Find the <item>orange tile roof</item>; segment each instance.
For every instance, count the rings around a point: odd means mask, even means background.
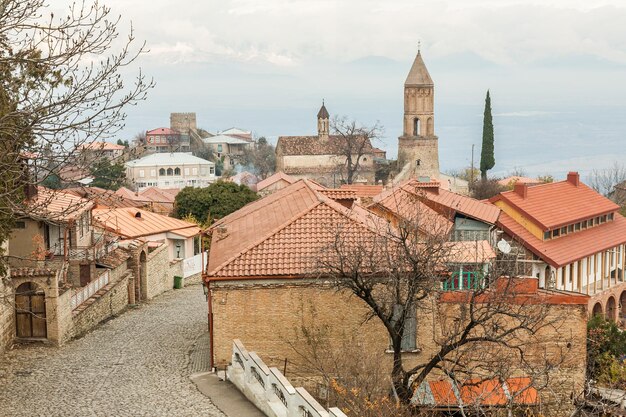
[[[499,208],[487,203],[443,189],[438,187],[439,183],[435,182],[423,183],[413,179],[404,183],[397,187],[387,190],[378,196],[374,198],[374,204],[387,200],[395,193],[401,191],[418,197],[426,204],[438,212],[450,218],[456,213],[482,221],[491,224],[495,224],[500,212]]]
[[[497,181],[500,185],[507,187],[508,186],[512,186],[516,183],[536,184],[540,184],[544,182],[543,181],[536,179],[527,177],[519,176],[510,176],[505,178],[504,178]]]
[[[512,206],[532,220],[545,231],[593,217],[617,211],[619,206],[582,183],[577,186],[567,180],[527,187],[527,194],[524,198],[514,190],[501,193],[491,198],[490,202],[502,201]]]
[[[621,244],[626,243],[626,219],[617,212],[614,216],[614,220],[580,231],[545,241],[537,238],[525,228],[504,212],[499,217],[498,226],[532,252],[547,263],[557,268],[568,264],[604,250],[607,250]]]
[[[60,191],[72,194],[95,202],[98,207],[143,207],[144,204],[134,199],[125,197],[113,191],[104,189],[97,187],[74,187],[61,190]]]
[[[201,230],[197,225],[182,220],[176,219],[140,209],[132,208],[120,208],[110,209],[93,209],[93,216],[94,222],[107,230],[120,235],[126,238],[136,238],[169,232],[185,237],[190,237],[199,234]],[[141,217],[135,217],[139,213]]]
[[[345,229],[346,238],[360,239],[367,231],[371,232],[373,223],[382,221],[373,214],[357,205],[351,211],[319,192],[320,187],[306,180],[299,181],[264,198],[251,203],[234,213],[218,221],[211,227],[212,239],[208,268],[210,279],[280,277],[290,277],[311,274],[316,257],[322,248],[332,242],[337,231],[332,226],[338,226],[344,222],[350,226]]]
[[[481,263],[485,263],[496,258],[496,255],[490,243],[486,240],[481,240],[479,241],[459,241],[449,242],[449,252],[446,257],[446,262],[460,264]]]
[[[486,379],[470,379],[460,384],[448,379],[425,381],[419,386],[412,400],[414,404],[451,408],[470,405],[479,405],[487,407],[501,407],[511,403],[530,406],[539,404],[539,397],[538,392],[532,385],[530,377],[513,377],[501,382],[498,378]]]
[[[121,150],[125,149],[125,146],[111,143],[109,142],[90,142],[92,143],[84,144],[79,146],[79,149],[100,150]]]
[[[281,180],[286,182],[292,185],[297,180],[281,171],[279,171],[267,178],[257,183],[257,191],[260,191],[269,186]]]
[[[76,219],[86,211],[92,208],[94,204],[88,200],[79,197],[72,194],[46,188],[39,185],[37,188],[37,195],[32,199],[26,202],[27,211],[25,215],[53,222],[56,221],[65,222]]]
[[[374,197],[382,193],[384,189],[382,185],[377,185],[355,184],[342,184],[340,189],[350,190],[356,193],[358,197],[363,198]]]
[[[319,191],[322,193],[332,199],[336,200],[340,199],[349,200],[356,200],[357,196],[355,192],[351,190],[337,189],[326,189]]]

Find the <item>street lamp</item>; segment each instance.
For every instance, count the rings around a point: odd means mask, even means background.
[[[180,258],[180,255],[181,245],[179,241],[178,243],[176,243],[177,254],[177,258]]]

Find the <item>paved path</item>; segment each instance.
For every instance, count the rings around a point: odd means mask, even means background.
[[[206,302],[200,286],[196,285],[169,292],[104,324],[85,336],[60,348],[38,346],[13,350],[0,359],[0,416],[7,416],[183,416],[224,417],[211,401],[196,389],[189,377],[191,373],[204,370],[207,356],[194,353],[194,347],[204,346],[206,327]]]

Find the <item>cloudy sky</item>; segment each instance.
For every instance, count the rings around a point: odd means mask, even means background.
[[[139,131],[169,125],[169,112],[196,111],[199,126],[213,131],[237,125],[273,139],[280,135],[314,133],[316,113],[323,98],[332,114],[346,115],[368,125],[379,120],[385,127],[385,137],[377,144],[395,158],[402,117],[402,86],[420,41],[423,55],[436,86],[435,128],[440,140],[440,159],[443,170],[469,165],[472,143],[479,148],[485,90],[492,90],[496,135],[496,171],[504,173],[518,166],[532,174],[553,173],[557,176],[570,169],[597,170],[614,160],[626,157],[626,0],[340,0],[106,0],[114,14],[122,14],[122,33],[132,22],[137,38],[145,39],[149,51],[136,63],[157,82],[146,103],[130,110],[125,135],[130,136]]]

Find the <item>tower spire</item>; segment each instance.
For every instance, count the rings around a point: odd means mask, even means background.
[[[318,112],[317,117],[318,121],[317,126],[318,124],[318,137],[320,138],[327,139],[329,136],[329,114],[325,106],[324,98],[321,107]]]

